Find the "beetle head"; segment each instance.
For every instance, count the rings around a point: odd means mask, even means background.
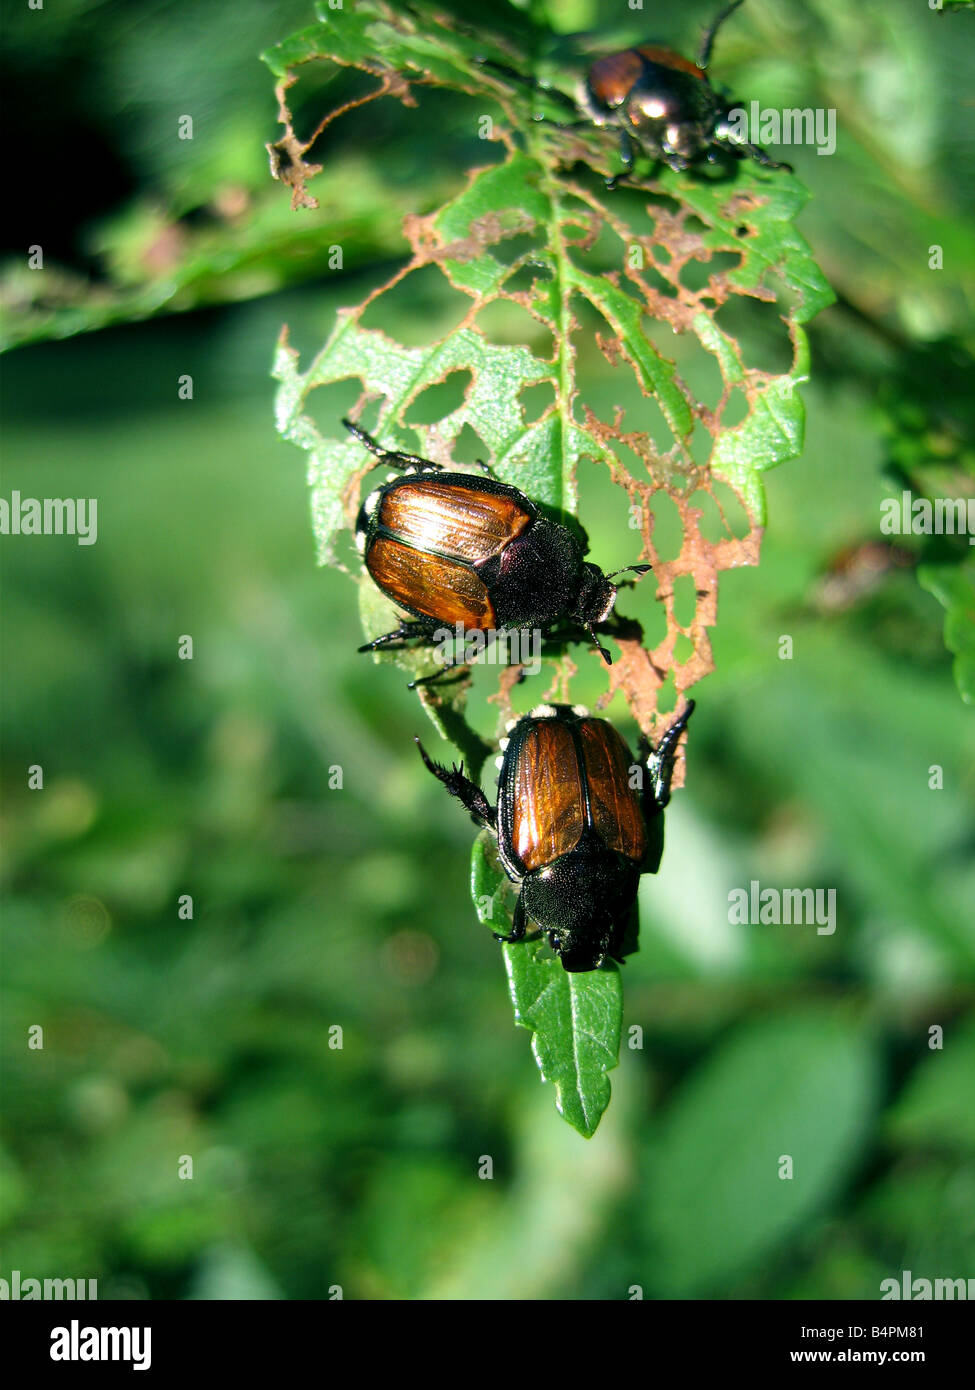
[[[549,933],[549,940],[552,948],[559,957],[564,970],[568,972],[588,972],[599,968],[608,952],[612,933],[611,929],[597,937],[591,930],[584,932],[574,932],[570,930]]]
[[[596,565],[585,561],[582,567],[582,578],[573,615],[583,626],[592,626],[606,621],[613,609],[617,594],[617,588]]]
[[[586,830],[574,850],[562,856],[552,864],[528,874],[522,885],[522,898],[526,915],[542,928],[566,971],[589,971],[599,967],[610,950],[617,924],[624,918],[635,898],[639,877],[639,866],[606,849],[591,830]]]

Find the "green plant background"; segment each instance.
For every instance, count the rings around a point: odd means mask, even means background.
[[[304,353],[322,343],[338,307],[358,301],[396,266],[401,214],[435,208],[485,156],[465,100],[430,91],[412,111],[387,98],[333,125],[322,142],[319,213],[291,212],[261,147],[276,135],[270,85],[255,55],[308,19],[306,5],[144,3],[31,11],[11,23],[6,52],[22,151],[45,149],[50,165],[7,228],[6,329],[26,345],[4,359],[4,495],[98,497],[100,539],[3,538],[5,845],[0,1275],[98,1278],[101,1297],[345,1297],[625,1298],[636,1284],[649,1296],[876,1298],[883,1277],[975,1274],[975,724],[954,683],[940,601],[902,564],[842,609],[823,601],[823,576],[846,548],[877,540],[881,500],[939,468],[932,496],[972,490],[965,401],[951,374],[966,357],[975,239],[964,198],[974,179],[972,19],[907,3],[750,0],[719,41],[716,73],[765,105],[836,105],[840,147],[831,159],[798,149],[793,163],[814,194],[799,223],[841,299],[813,324],[806,453],[768,476],[769,524],[760,567],[723,575],[713,674],[697,688],[686,787],[671,804],[663,872],[643,886],[641,951],[627,963],[623,1052],[607,1117],[588,1144],[558,1120],[510,1013],[498,950],[472,913],[466,879],[472,827],[419,767],[410,739],[424,724],[400,672],[358,658],[355,589],[341,573],[316,569],[300,459],[272,431],[269,362],[282,321]],[[836,888],[838,929],[730,926],[727,893],[750,883]],[[599,562],[618,553],[618,500],[594,469],[580,477],[581,510]],[[956,643],[970,643],[963,554],[907,538],[916,558],[951,569]],[[650,17],[645,30],[690,50],[710,4]],[[618,27],[620,6],[577,0],[554,7],[564,30]],[[419,287],[390,330],[434,322],[445,307]],[[44,293],[23,269],[25,245],[45,244]],[[322,244],[346,248],[346,270],[328,273]],[[509,11],[498,2],[467,13],[502,26]],[[196,113],[193,142],[173,138],[181,113]],[[44,765],[44,791],[27,791],[27,766]],[[927,268],[932,243],[945,246],[945,270]],[[43,1052],[25,1046],[32,1024],[45,1027]],[[176,659],[180,635],[193,635],[194,660]],[[193,921],[176,916],[181,893],[194,895]],[[928,1050],[930,1026],[945,1028],[944,1052]],[[184,373],[194,377],[193,401],[176,399]],[[776,1177],[784,1153],[796,1163],[791,1183]],[[928,790],[930,766],[944,768],[944,789]],[[194,1157],[193,1181],[176,1178],[184,1154]],[[340,392],[315,409],[345,409]]]

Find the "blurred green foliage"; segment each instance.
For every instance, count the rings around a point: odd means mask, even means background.
[[[235,297],[244,303],[21,349],[4,360],[5,495],[98,497],[99,542],[86,548],[67,537],[3,537],[5,863],[0,1275],[97,1277],[101,1296],[323,1297],[338,1283],[348,1297],[613,1298],[691,1293],[720,1298],[875,1297],[889,1275],[970,1276],[974,1244],[975,727],[953,684],[939,600],[915,582],[914,563],[958,565],[923,536],[898,538],[906,558],[857,569],[849,557],[878,542],[881,499],[902,489],[907,438],[929,437],[948,358],[969,352],[975,236],[962,199],[974,173],[970,18],[908,3],[749,0],[718,46],[716,74],[764,105],[836,105],[838,153],[792,152],[813,196],[800,225],[843,300],[815,322],[805,455],[768,477],[769,521],[761,567],[723,576],[714,675],[700,686],[685,789],[671,803],[663,872],[642,887],[641,951],[627,963],[623,1053],[607,1117],[589,1145],[556,1121],[510,1018],[496,945],[472,917],[466,882],[471,829],[419,766],[411,741],[421,716],[399,673],[359,659],[353,585],[315,565],[302,470],[272,432],[268,365],[281,322],[304,352],[325,339],[337,311],[388,278],[400,211],[426,211],[483,156],[464,100],[430,92],[413,112],[388,99],[328,129],[319,228],[267,179],[262,143],[276,135],[259,50],[302,21],[303,6],[79,3],[16,16],[5,55],[30,103],[13,103],[21,144],[92,171],[72,207],[53,178],[7,228],[10,261],[41,240],[64,271],[120,305],[121,266],[147,264],[130,230],[152,208],[184,238],[213,235],[213,292],[168,296],[140,269],[132,288],[173,309]],[[838,929],[730,926],[726,894],[750,883],[836,887]],[[599,564],[611,560],[626,522],[610,484],[594,468],[580,475],[580,504]],[[361,241],[341,275],[274,249],[318,238],[358,206]],[[687,50],[711,4],[626,18]],[[557,8],[565,29],[617,30],[617,7],[579,0]],[[249,190],[242,223],[225,228],[205,210],[222,184]],[[961,448],[935,461],[960,496],[972,476]],[[34,289],[19,301],[29,336],[62,335],[64,319],[38,326]],[[444,311],[419,289],[393,330]],[[889,406],[894,382],[922,415],[909,432]],[[172,132],[185,109],[210,113],[182,149]],[[951,394],[953,428],[935,437],[967,438],[969,406]],[[252,238],[254,281],[237,281],[239,238]],[[613,372],[593,351],[595,389],[613,400]],[[652,631],[653,598],[637,589],[629,601]],[[44,791],[27,791],[29,765],[44,766]],[[176,659],[181,634],[194,637],[193,661]],[[795,1178],[778,1179],[779,1155],[793,1155]],[[944,246],[944,270],[928,269],[930,245]],[[194,1157],[193,1181],[176,1178],[182,1154]],[[26,1047],[31,1026],[44,1026],[44,1050]],[[195,396],[178,400],[177,378],[190,373]],[[932,1026],[944,1027],[944,1052],[927,1047]],[[493,1157],[494,1180],[478,1180],[481,1155]],[[260,242],[262,209],[280,231]]]

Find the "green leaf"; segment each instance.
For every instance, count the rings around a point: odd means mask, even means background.
[[[938,600],[946,610],[944,626],[944,640],[946,646],[954,655],[953,667],[955,682],[965,704],[975,704],[975,562],[970,560],[960,564],[929,564],[918,567],[919,583]]]
[[[497,82],[474,60],[479,56],[504,59],[506,50],[497,42],[453,28],[430,8],[415,6],[421,25],[379,0],[358,0],[354,6],[334,8],[322,0],[315,7],[319,22],[283,41],[263,54],[262,59],[278,79],[286,79],[296,66],[325,57],[344,65],[368,66],[373,73],[419,78],[447,86],[489,94],[497,90]]]
[[[275,186],[268,187],[263,163],[255,190],[240,189],[241,211],[221,221],[212,215],[193,220],[159,205],[158,199],[132,205],[102,222],[89,237],[91,255],[96,256],[104,273],[91,279],[46,262],[43,276],[12,259],[0,265],[1,349],[52,339],[214,304],[233,303],[276,292],[296,281],[339,274],[335,248],[342,249],[341,270],[347,272],[403,252],[402,219],[418,207],[437,206],[446,192],[441,172],[435,170],[423,191],[391,189],[382,171],[351,151],[332,162],[320,181],[321,209],[295,217]]]
[[[6,1228],[28,1200],[28,1186],[13,1158],[4,1148],[0,1148],[0,1230]]]
[[[888,1261],[880,1277],[896,1277],[901,1270],[913,1270],[915,1277],[946,1277],[970,1275],[972,1255],[971,1214],[975,1206],[975,1160],[957,1155],[920,1157],[914,1153],[889,1170],[867,1189],[859,1205],[858,1216],[873,1249],[896,1252],[895,1261]],[[879,1292],[879,1278],[874,1286],[873,1297]]]
[[[622,983],[618,967],[610,961],[594,972],[567,972],[542,940],[501,945],[517,1024],[532,1032],[532,1049],[543,1080],[554,1083],[557,1111],[584,1137],[592,1137],[610,1100],[611,1088],[607,1073],[617,1065],[622,1023]],[[485,830],[476,840],[472,855],[471,887],[480,920],[494,931],[508,932],[515,893],[498,860],[495,837]]]
[[[768,1019],[742,1028],[689,1077],[674,1097],[652,1149],[646,1177],[644,1218],[656,1252],[654,1283],[671,1298],[722,1290],[729,1278],[753,1266],[818,1211],[851,1171],[870,1124],[878,1083],[873,1047],[862,1029],[832,1014]],[[779,1177],[784,1156],[792,1159],[793,1177]]]
[[[897,1144],[926,1148],[939,1145],[975,1152],[975,1019],[966,1024],[946,1027],[943,1049],[927,1052],[912,1074],[887,1119],[888,1132]]]

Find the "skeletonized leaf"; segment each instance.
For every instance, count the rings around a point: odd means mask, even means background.
[[[652,562],[667,635],[648,652],[639,623],[622,624],[611,634],[619,649],[603,701],[621,689],[640,727],[655,731],[659,687],[670,677],[680,693],[713,669],[709,632],[716,619],[719,572],[756,561],[766,513],[762,472],[801,451],[804,412],[797,389],[809,370],[804,325],[832,296],[793,222],[807,194],[794,177],[741,164],[729,178],[667,171],[643,188],[608,192],[603,177],[618,168],[611,131],[558,129],[534,115],[565,116],[564,102],[503,71],[532,73],[517,35],[476,34],[418,3],[401,12],[377,0],[359,0],[353,8],[318,7],[319,22],[265,56],[276,78],[284,134],[274,148],[275,168],[300,206],[317,169],[307,160],[317,134],[297,135],[286,98],[306,62],[323,58],[370,73],[378,83],[367,99],[390,95],[412,108],[422,85],[443,85],[475,96],[499,114],[492,138],[502,146],[499,162],[469,172],[463,188],[437,213],[404,221],[411,257],[386,286],[339,314],[325,345],[303,366],[283,336],[276,361],[279,431],[306,452],[320,562],[336,564],[342,531],[352,525],[368,460],[338,426],[320,428],[309,415],[309,397],[320,387],[354,379],[361,389],[355,410],[382,443],[450,462],[462,432],[473,432],[498,475],[575,524],[578,465],[587,459],[607,469],[639,521],[643,559]],[[591,1134],[609,1098],[608,1070],[616,1063],[621,1023],[621,984],[615,967],[569,977],[542,944],[504,948],[516,1019],[530,1029],[541,1073],[555,1083],[560,1110],[583,1134]],[[444,335],[411,347],[362,322],[367,307],[374,322],[388,292],[431,270],[468,305]],[[769,315],[790,359],[778,372],[756,365],[720,315],[743,305]],[[478,842],[471,881],[479,914],[501,931],[510,923],[511,893]],[[463,717],[463,686],[425,696],[428,708],[463,749],[473,776],[484,747],[472,751]],[[469,377],[461,403],[430,423],[405,425],[420,394],[459,372]],[[708,539],[701,527],[703,494],[724,517],[718,488],[729,487],[747,516],[748,534]],[[716,399],[699,401],[660,340],[662,326],[680,339],[680,361],[717,369],[721,385]],[[589,387],[594,354],[578,349],[584,334],[613,368],[620,406],[596,412]],[[678,554],[662,559],[653,534],[660,500],[671,502],[683,530]],[[523,342],[492,342],[481,316],[499,305],[530,328]],[[685,575],[692,579],[697,606],[691,620],[677,620],[674,586]],[[496,700],[499,726],[512,716],[511,679],[503,674]],[[550,403],[530,418],[524,392],[542,386],[551,391]],[[567,657],[552,677],[565,700],[574,667]],[[336,117],[356,119],[351,105],[323,114],[318,131]],[[370,637],[383,624],[367,616]],[[637,560],[631,549],[617,563]]]

